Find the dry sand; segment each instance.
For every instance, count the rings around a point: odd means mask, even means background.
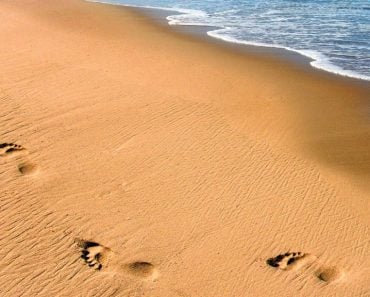
[[[171,31],[131,10],[73,0],[5,0],[0,2],[0,136],[0,222],[0,296],[145,296],[149,297],[340,296],[370,296],[370,182],[370,157],[369,84],[348,80],[293,64],[287,64],[268,56],[237,52]]]

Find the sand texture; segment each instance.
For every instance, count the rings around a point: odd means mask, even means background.
[[[370,155],[369,84],[307,69],[301,65],[284,63],[271,56],[235,51],[172,31],[131,10],[74,0],[2,0],[0,4],[0,227],[0,296],[86,296],[163,297],[295,297],[370,296]]]

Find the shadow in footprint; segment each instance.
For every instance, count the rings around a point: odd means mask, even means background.
[[[309,255],[301,252],[286,252],[288,253],[281,254],[275,257],[267,259],[266,263],[270,266],[272,267],[279,268],[283,270],[288,270],[300,264],[305,264],[303,263],[303,259],[307,259]]]
[[[319,280],[324,282],[326,283],[330,283],[335,282],[343,278],[344,274],[343,271],[342,271],[335,267],[321,267],[316,271],[316,275]]]
[[[156,269],[154,265],[148,262],[137,261],[126,265],[126,270],[131,274],[137,277],[144,278],[152,277],[156,277],[157,273]]]
[[[109,257],[112,251],[108,248],[103,246],[96,242],[91,241],[87,241],[78,239],[77,242],[78,247],[80,248],[81,256],[80,256],[85,262],[88,266],[95,269],[96,270],[101,270],[108,265],[109,261]]]
[[[38,168],[35,164],[29,163],[23,163],[19,165],[18,166],[18,171],[23,175],[29,175],[33,174],[37,172]]]
[[[24,149],[21,145],[19,145],[12,143],[1,143],[0,146],[0,156],[6,156],[17,152],[24,151],[25,151],[25,147]]]

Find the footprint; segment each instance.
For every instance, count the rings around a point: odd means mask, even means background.
[[[25,151],[25,147],[24,149],[21,145],[19,145],[12,143],[1,143],[0,146],[0,156],[8,156],[8,155],[16,153],[21,151]]]
[[[100,271],[100,270],[107,267],[109,263],[111,253],[110,249],[97,243],[92,241],[78,240],[77,239],[77,244],[80,249],[81,255],[81,257],[85,262],[88,266]]]
[[[89,267],[93,268],[98,271],[104,270],[108,268],[112,271],[120,273],[126,273],[132,276],[137,277],[143,279],[148,279],[155,280],[158,275],[158,271],[155,266],[151,263],[146,261],[137,261],[126,264],[122,264],[118,262],[116,257],[113,257],[114,253],[111,249],[100,244],[96,242],[83,240],[81,239],[76,239],[75,241],[78,247],[81,254],[80,256],[85,262]]]
[[[302,268],[305,266],[313,266],[315,269],[315,275],[319,280],[324,282],[329,283],[342,279],[344,275],[343,271],[333,266],[322,265],[317,259],[318,258],[310,254],[299,252],[288,252],[284,254],[281,254],[277,256],[266,260],[266,264],[272,267],[277,268],[284,270],[297,270]]]
[[[12,143],[1,143],[0,146],[0,157],[7,157],[11,155],[20,154],[22,153],[24,155],[28,153],[27,149],[20,145]],[[30,162],[23,157],[22,156],[23,162],[21,159],[21,163],[17,166],[19,172],[23,175],[29,175],[34,173],[37,172],[38,166]]]
[[[310,262],[312,262],[313,258],[311,255],[300,252],[286,252],[288,253],[281,254],[275,257],[271,258],[269,258],[266,262],[268,265],[273,267],[283,269],[281,270],[286,270],[295,269],[309,263]]]

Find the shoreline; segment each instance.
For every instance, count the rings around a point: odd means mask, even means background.
[[[307,68],[307,70],[328,73],[336,77],[352,80],[368,86],[370,85],[370,78],[363,77],[359,74],[345,74],[346,70],[340,69],[336,70],[337,72],[317,66],[311,64],[320,61],[308,55],[303,53],[299,50],[291,49],[282,46],[264,45],[259,45],[252,42],[244,41],[233,41],[214,36],[210,33],[225,28],[212,26],[207,26],[188,24],[171,24],[170,16],[186,14],[185,10],[182,12],[168,8],[138,6],[127,4],[118,4],[101,1],[89,0],[84,0],[88,2],[106,5],[111,5],[136,10],[146,15],[158,23],[164,25],[171,27],[175,31],[180,33],[192,35],[208,42],[248,54],[254,54],[270,56],[274,56],[289,63],[294,63]],[[335,69],[338,66],[332,65]]]
[[[178,31],[145,15],[139,10],[77,0],[46,1],[0,0],[1,77],[0,82],[0,217],[3,235],[0,239],[0,266],[1,296],[59,296],[228,297],[232,296],[287,297],[352,297],[365,296],[370,290],[368,279],[370,237],[370,154],[369,86],[354,80],[308,69],[307,65],[290,63],[271,54],[252,52],[220,42],[209,42],[200,31],[198,36]]]
[[[283,63],[282,68],[285,68],[284,64],[298,73],[306,75],[315,79],[322,79],[329,83],[340,84],[357,87],[361,90],[363,100],[359,103],[364,111],[370,109],[370,97],[366,95],[370,92],[370,85],[369,81],[357,78],[342,75],[334,73],[314,67],[308,62],[313,60],[297,52],[277,48],[233,43],[218,39],[207,35],[208,27],[185,25],[169,25],[166,17],[174,14],[169,14],[164,10],[154,8],[136,7],[127,5],[113,5],[123,9],[129,10],[138,15],[148,17],[151,24],[161,27],[170,34],[179,35],[197,42],[209,44],[211,47],[220,49],[222,51],[227,51],[235,55],[240,55],[241,58],[253,59],[254,58],[275,63],[281,67],[281,63]],[[364,180],[355,185],[370,191],[370,185],[368,185],[367,180],[370,175],[370,161],[364,161]],[[363,139],[366,143],[370,150],[367,134],[370,135],[369,126],[361,132],[365,132]],[[370,118],[366,118],[365,126],[370,125]],[[96,2],[91,2],[104,5],[111,5],[106,3]],[[363,160],[359,160],[356,164],[360,165]],[[335,162],[339,163],[341,162],[338,158]],[[345,146],[348,144],[344,143],[341,145]],[[335,167],[333,168],[340,169],[340,167]],[[358,178],[357,172],[354,172]],[[366,204],[370,202],[366,200]]]

